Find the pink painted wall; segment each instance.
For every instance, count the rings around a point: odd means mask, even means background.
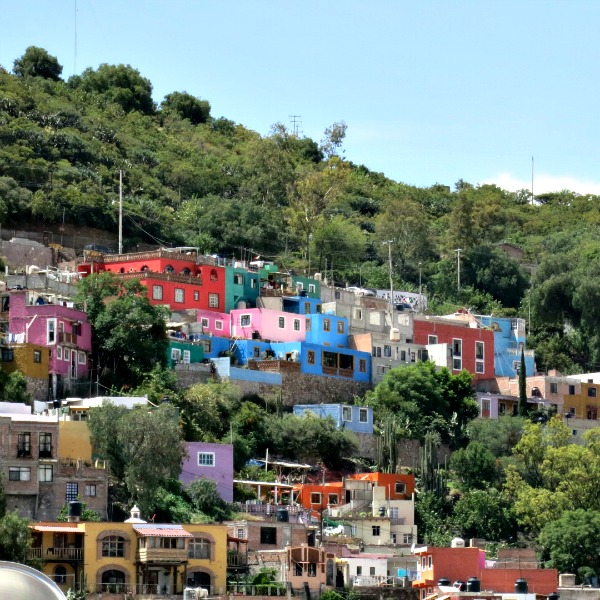
[[[87,320],[87,316],[85,312],[59,304],[34,304],[38,295],[34,291],[12,291],[10,298],[9,319],[9,334],[24,335],[23,341],[52,349],[49,367],[49,372],[68,376],[72,369],[74,360],[76,377],[83,377],[87,375],[89,368],[89,354],[91,350],[91,325]],[[55,328],[53,340],[48,338],[48,320],[55,320]],[[75,322],[80,323],[80,333],[74,333]]]
[[[225,337],[229,338],[231,334],[231,319],[230,314],[206,310],[197,310],[196,312],[198,324],[207,321],[208,325],[203,325],[203,333],[209,333],[218,337]],[[221,322],[221,329],[217,329],[217,322]]]
[[[306,316],[282,311],[254,308],[256,309],[236,309],[231,311],[231,336],[250,340],[254,331],[258,331],[261,339],[266,339],[278,342],[290,342],[305,341],[306,335]],[[250,315],[250,326],[241,326],[243,315]],[[284,318],[284,327],[280,327],[280,318]],[[294,322],[299,322],[298,329],[294,329]]]

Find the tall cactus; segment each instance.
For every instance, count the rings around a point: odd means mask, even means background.
[[[433,432],[428,432],[425,436],[423,444],[420,450],[420,473],[421,487],[422,491],[427,491],[432,492],[439,496],[445,495],[447,488],[447,475],[445,470],[440,470],[439,467],[437,453],[437,446],[439,442],[439,436]]]
[[[396,426],[396,419],[393,415],[389,415],[384,420],[382,424],[381,434],[377,440],[377,467],[379,472],[388,473],[396,473],[397,465],[397,449]]]

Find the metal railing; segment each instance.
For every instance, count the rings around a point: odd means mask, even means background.
[[[258,585],[239,583],[229,583],[227,586],[227,594],[254,596],[286,596],[286,588],[284,583],[274,584],[262,584]]]
[[[33,559],[46,560],[75,560],[79,561],[83,559],[83,548],[58,548],[50,547],[46,548],[40,547],[34,547],[29,550],[29,557]]]

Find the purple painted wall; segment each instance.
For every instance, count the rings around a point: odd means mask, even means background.
[[[216,482],[218,492],[222,499],[228,502],[233,502],[233,444],[219,444],[200,442],[187,442],[188,457],[184,461],[181,474],[179,478],[183,485],[188,485],[193,481],[200,478],[210,479]]]
[[[87,313],[59,303],[37,304],[39,294],[29,290],[11,292],[9,312],[9,334],[16,336],[15,341],[22,341],[47,347],[52,349],[49,367],[50,373],[73,377],[87,377],[89,367],[88,356],[91,349],[91,325],[87,320]]]

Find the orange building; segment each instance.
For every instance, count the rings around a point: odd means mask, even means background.
[[[348,479],[364,481],[371,481],[377,486],[386,488],[386,500],[403,500],[410,499],[415,490],[415,479],[414,475],[406,474],[397,474],[374,472],[376,473],[367,473],[350,475]]]
[[[294,486],[295,498],[298,503],[305,509],[319,511],[324,510],[331,506],[335,506],[347,503],[346,492],[343,482],[333,482],[335,483],[313,484],[301,484]]]
[[[556,569],[523,568],[486,568],[485,551],[478,548],[461,546],[465,543],[459,539],[454,539],[452,547],[433,547],[427,546],[415,548],[414,555],[418,558],[417,567],[418,578],[413,581],[412,586],[420,589],[420,596],[422,600],[435,592],[438,580],[446,578],[451,582],[459,580],[466,582],[472,577],[478,578],[481,583],[481,589],[502,593],[514,593],[516,579],[523,579],[528,582],[528,593],[546,595],[557,590],[558,582],[558,573]]]

